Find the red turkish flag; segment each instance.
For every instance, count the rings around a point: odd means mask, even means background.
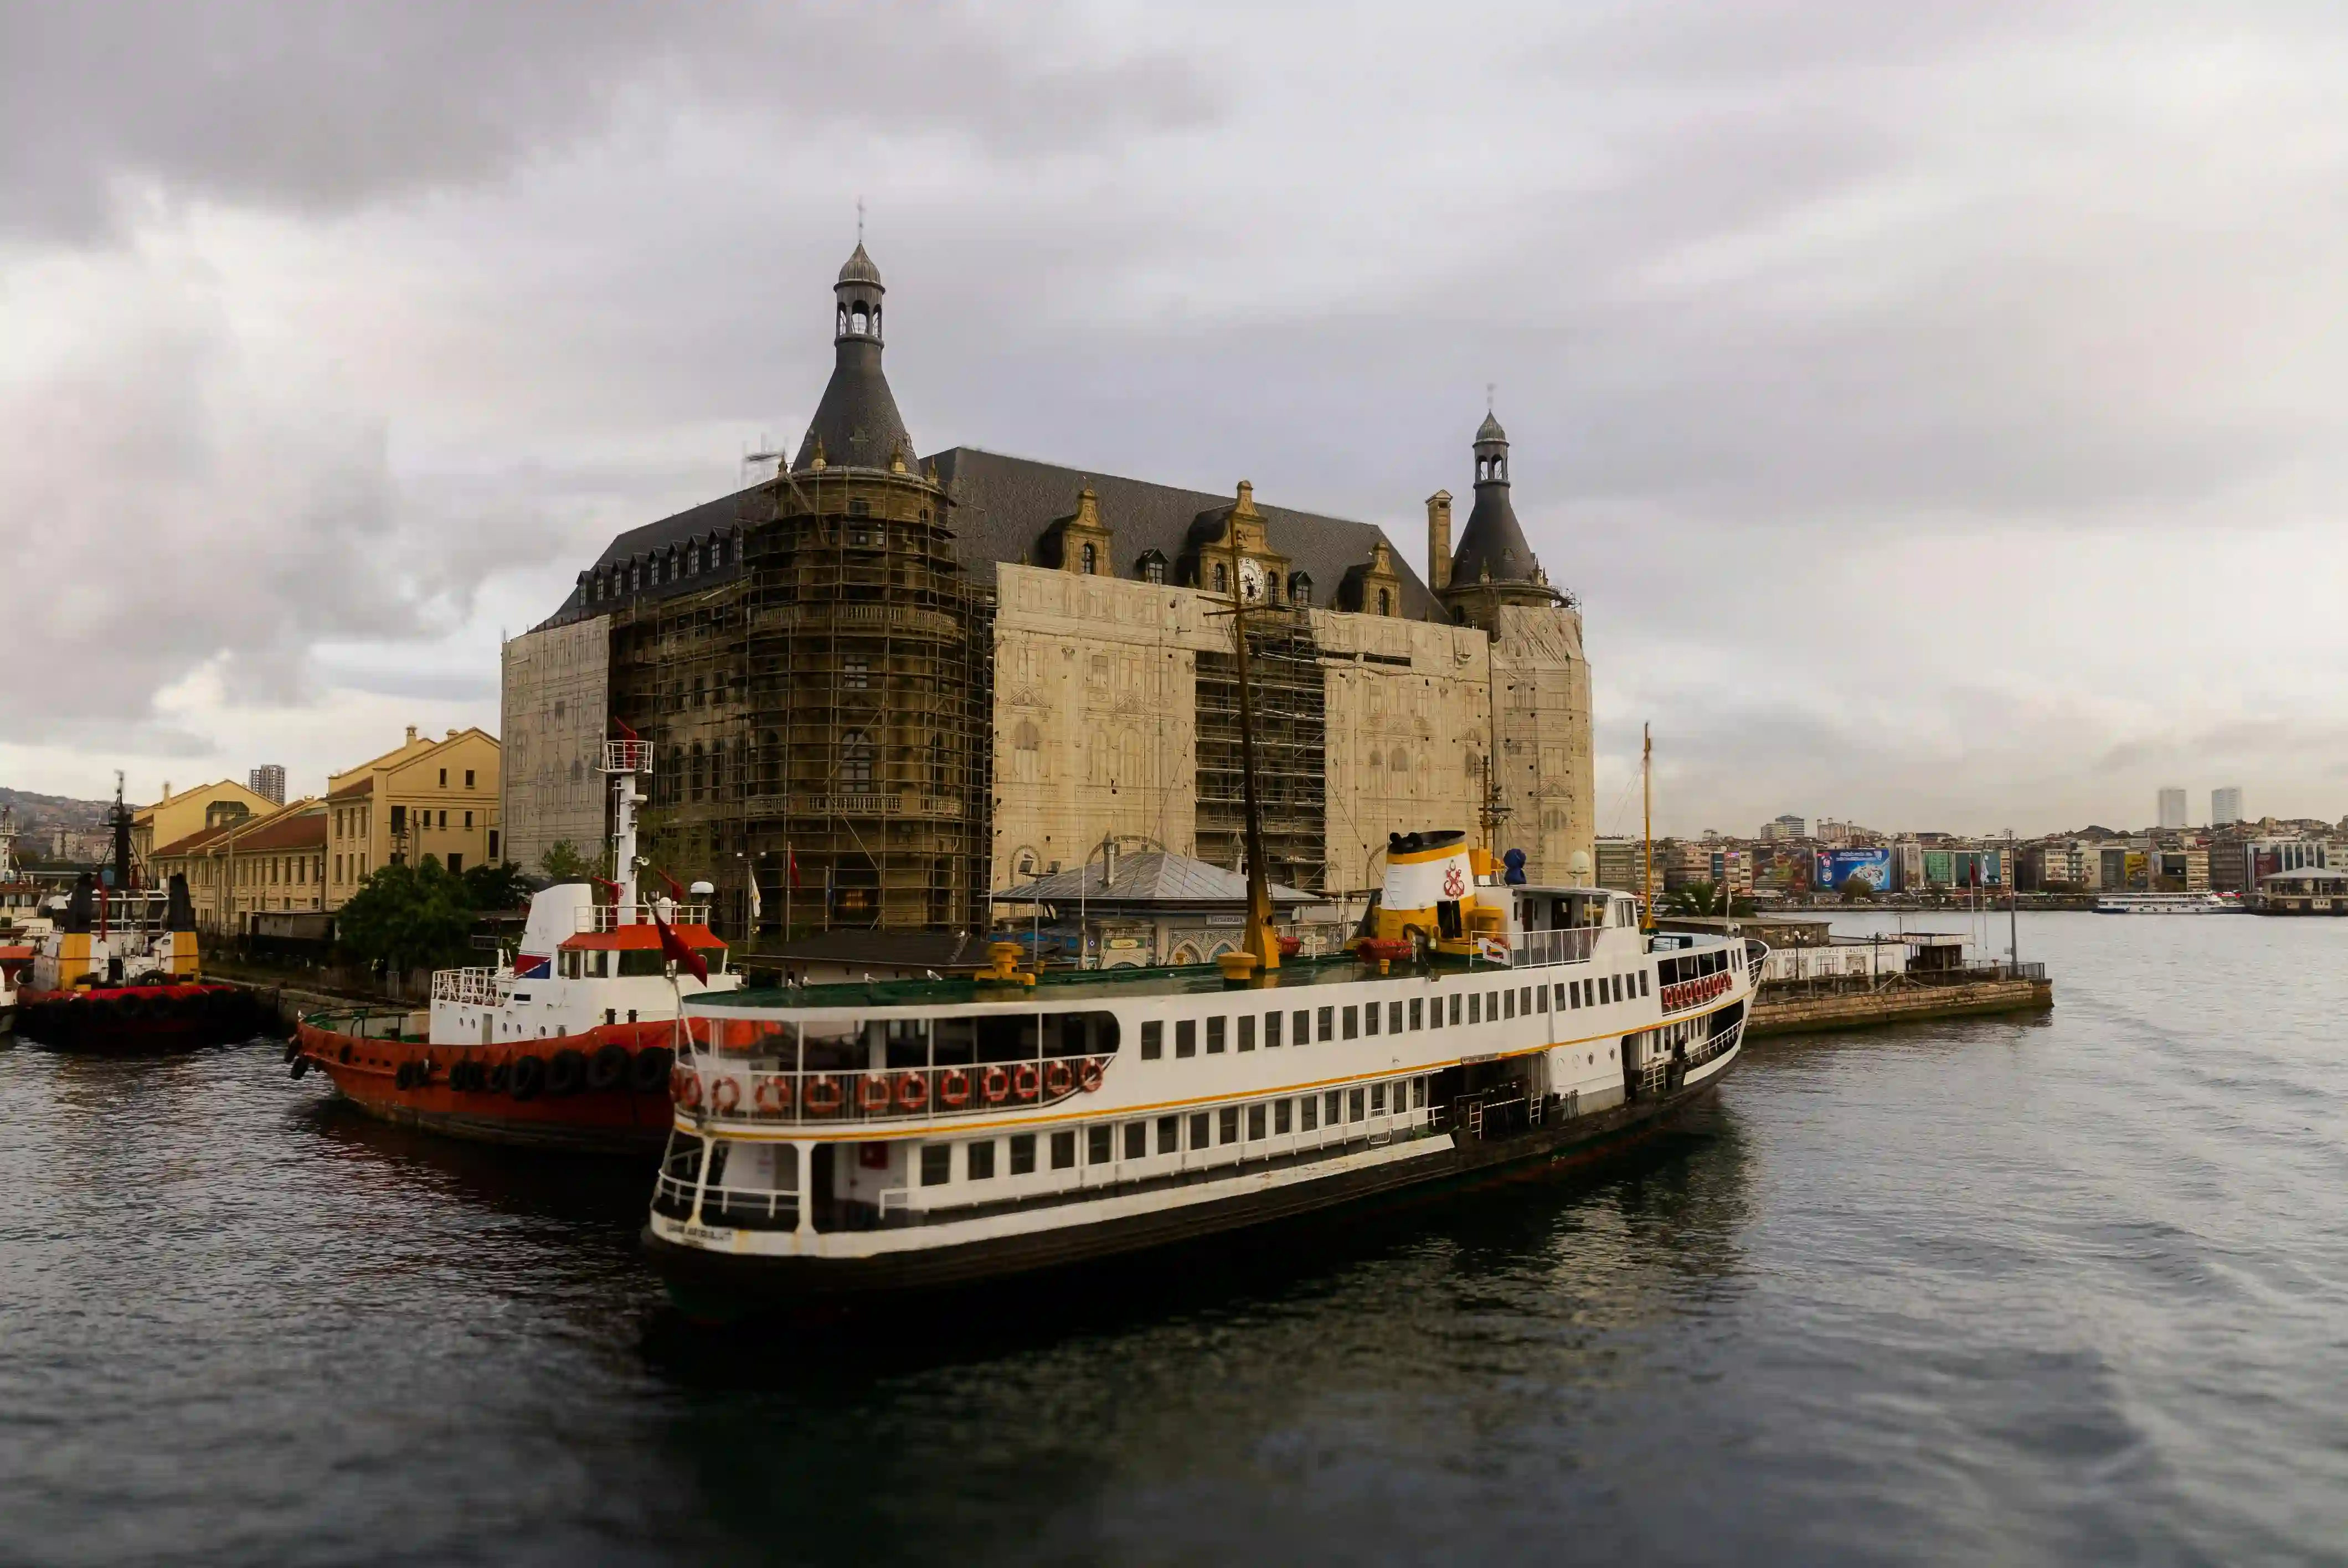
[[[677,963],[681,970],[691,974],[705,985],[708,980],[708,969],[706,964],[696,952],[687,946],[666,921],[662,919],[656,907],[653,912],[664,955]]]

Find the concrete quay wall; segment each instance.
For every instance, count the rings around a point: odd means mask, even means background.
[[[2051,1009],[2053,1003],[2051,981],[1999,979],[1951,985],[1769,999],[1766,992],[1755,1008],[1747,1033],[1754,1036],[1864,1028],[1956,1016]]]

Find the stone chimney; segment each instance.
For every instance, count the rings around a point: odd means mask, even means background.
[[[412,745],[417,740],[418,732],[417,726],[411,724],[406,727],[406,743]]]
[[[1449,585],[1452,553],[1451,530],[1452,496],[1446,490],[1439,490],[1426,500],[1428,540],[1428,579],[1431,589],[1439,592]]]

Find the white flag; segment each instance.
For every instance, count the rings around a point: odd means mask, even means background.
[[[754,926],[760,918],[761,904],[759,888],[754,868],[748,876],[748,908],[750,920]]]

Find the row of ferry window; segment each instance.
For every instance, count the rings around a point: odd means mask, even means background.
[[[1236,1050],[1245,1051],[1282,1045],[1285,1019],[1290,1040],[1296,1044],[1380,1035],[1401,1032],[1447,1026],[1472,1025],[1531,1014],[1546,987],[1527,986],[1478,993],[1453,993],[1445,997],[1421,998],[1263,1014],[1236,1017]],[[1557,982],[1553,1005],[1558,1011],[1593,1007],[1651,994],[1646,971]],[[1185,1059],[1198,1054],[1202,1022],[1206,1054],[1223,1053],[1231,1038],[1233,1020],[1220,1015],[1200,1020],[1174,1020],[1174,1056]],[[1140,1058],[1145,1061],[1160,1060],[1164,1054],[1166,1023],[1155,1020],[1141,1024]]]
[[[1093,1123],[1082,1129],[1086,1166],[1098,1167],[1151,1157],[1169,1155],[1239,1144],[1250,1143],[1361,1123],[1371,1118],[1421,1112],[1426,1104],[1427,1081],[1423,1075],[1298,1096],[1129,1122]],[[999,1144],[1006,1157],[1007,1174],[1016,1177],[1035,1173],[1040,1148],[1054,1171],[1076,1167],[1079,1130],[1071,1128],[1043,1134],[1021,1132],[1006,1138],[924,1144],[919,1156],[922,1185],[946,1185],[953,1178],[955,1149],[962,1149],[964,1180],[982,1183],[996,1176]]]

